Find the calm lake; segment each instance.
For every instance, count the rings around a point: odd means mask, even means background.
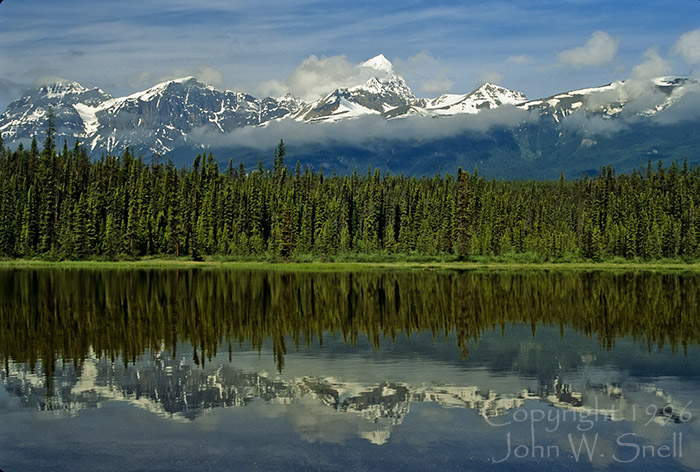
[[[0,468],[4,471],[134,471],[361,470],[403,471],[536,470],[700,470],[700,275],[676,273],[558,272],[446,272],[370,271],[339,273],[224,270],[116,270],[0,269]]]

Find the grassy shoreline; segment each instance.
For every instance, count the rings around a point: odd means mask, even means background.
[[[24,268],[71,269],[92,269],[96,270],[107,269],[206,269],[300,271],[312,271],[317,272],[330,271],[387,270],[464,270],[472,271],[481,270],[497,271],[502,270],[571,271],[651,271],[700,272],[700,262],[664,261],[559,262],[521,262],[485,260],[467,261],[340,261],[324,262],[320,261],[298,262],[243,261],[209,260],[200,262],[187,259],[154,259],[110,261],[55,261],[18,259],[14,260],[0,260],[0,270]]]

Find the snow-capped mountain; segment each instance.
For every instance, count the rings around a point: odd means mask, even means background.
[[[124,97],[114,98],[98,89],[87,89],[74,82],[46,86],[30,91],[19,100],[12,103],[0,118],[0,131],[6,142],[27,141],[45,130],[49,108],[54,112],[58,139],[78,139],[92,152],[120,153],[127,147],[146,153],[165,154],[186,143],[189,133],[194,129],[224,133],[240,127],[256,125],[288,115],[298,109],[302,102],[288,95],[279,99],[270,98],[258,99],[242,92],[220,91],[191,77],[160,83],[146,90]]]
[[[30,90],[21,98],[11,103],[0,117],[0,133],[6,146],[28,145],[36,135],[41,143],[50,108],[55,116],[57,142],[66,141],[70,146],[78,138],[94,157],[104,153],[120,154],[128,147],[145,157],[156,155],[173,157],[180,164],[187,163],[198,150],[209,149],[233,155],[250,165],[257,160],[261,150],[252,138],[240,146],[235,139],[221,139],[222,144],[212,145],[212,137],[226,136],[239,128],[276,126],[269,129],[283,129],[272,141],[294,139],[285,130],[318,123],[337,123],[323,132],[342,132],[343,123],[370,116],[397,122],[397,129],[413,117],[436,118],[411,125],[412,133],[395,136],[374,136],[379,148],[369,148],[353,142],[344,143],[342,152],[317,146],[312,150],[307,146],[301,159],[313,166],[338,167],[351,171],[355,166],[381,165],[394,170],[410,172],[432,172],[446,165],[483,166],[491,156],[514,156],[529,163],[551,156],[563,159],[579,153],[583,142],[589,147],[601,142],[600,127],[587,127],[586,119],[601,118],[617,125],[616,130],[648,124],[659,114],[680,114],[673,110],[692,110],[693,97],[700,96],[700,85],[696,79],[668,77],[654,79],[619,81],[600,87],[586,88],[528,101],[523,93],[487,83],[466,94],[444,94],[434,98],[418,98],[386,57],[379,55],[357,66],[355,79],[347,79],[348,86],[336,89],[308,104],[293,96],[257,98],[244,92],[220,91],[191,77],[163,82],[143,91],[123,97],[113,97],[98,88],[87,88],[75,82],[62,82]],[[607,145],[624,146],[625,153],[647,141],[637,152],[643,155],[672,159],[674,149],[695,149],[694,134],[683,129],[682,140],[677,136],[643,133],[630,139],[634,146],[625,145],[625,140],[610,141]],[[454,125],[450,123],[483,122],[479,119],[450,121],[453,116],[473,116],[500,108],[506,111],[500,115],[515,118],[499,126],[497,119],[482,120],[489,126],[476,135],[468,125]],[[453,129],[449,145],[438,143],[430,132],[420,133],[421,127],[434,130],[438,127]],[[554,163],[556,174],[574,164],[588,171],[599,165],[596,160],[584,164],[579,160]],[[665,153],[659,150],[659,141],[665,141]],[[423,162],[417,168],[412,161]],[[514,169],[515,176],[524,171]],[[569,117],[584,118],[570,121]]]
[[[371,114],[383,114],[394,110],[412,106],[419,101],[414,95],[403,78],[395,73],[392,65],[382,54],[362,63],[361,67],[374,71],[376,74],[364,83],[352,87],[336,89],[323,97],[303,107],[292,116],[295,120],[308,122],[335,121]]]
[[[220,91],[191,77],[167,81],[128,96],[115,98],[98,89],[88,89],[75,82],[60,83],[31,90],[20,99],[12,103],[0,118],[0,132],[6,142],[27,142],[46,128],[48,109],[52,109],[56,119],[58,138],[70,141],[78,138],[91,152],[121,153],[127,146],[145,154],[166,154],[186,144],[191,131],[226,133],[240,127],[261,125],[277,119],[289,119],[301,122],[334,122],[369,115],[381,115],[388,119],[416,115],[445,116],[494,108],[504,104],[519,104],[525,100],[524,94],[491,84],[485,84],[473,92],[463,95],[443,95],[435,99],[417,98],[402,77],[396,73],[390,61],[381,54],[359,65],[370,78],[360,84],[335,90],[308,104],[292,96],[259,99],[243,92]]]
[[[336,121],[371,114],[380,114],[389,119],[415,115],[428,116],[447,116],[465,113],[475,114],[484,109],[492,109],[504,105],[518,105],[526,102],[525,94],[488,83],[467,94],[446,94],[434,99],[417,98],[410,89],[403,78],[395,73],[392,65],[382,54],[365,62],[360,66],[377,71],[377,75],[363,84],[348,88],[337,89],[318,100],[303,107],[294,115],[294,120],[315,122],[326,121]]]
[[[416,115],[423,116],[450,116],[460,114],[476,114],[483,110],[494,109],[504,105],[516,106],[525,103],[527,99],[523,93],[489,83],[486,83],[468,94],[444,94],[434,99],[418,99],[403,107],[398,107],[385,113],[386,118],[396,118]]]
[[[493,109],[503,105],[519,105],[526,102],[526,96],[520,92],[507,89],[491,83],[487,83],[468,94],[464,95],[445,94],[433,100],[428,101],[425,105],[424,108],[434,114],[449,115],[459,113],[469,113],[474,114],[483,109]]]
[[[288,97],[278,101],[269,97],[261,100],[245,93],[226,91],[222,92],[193,78],[189,77],[159,84],[147,90],[126,97],[109,100],[96,107],[79,107],[85,126],[86,145],[91,149],[102,148],[112,153],[126,146],[137,147],[144,142],[149,143],[152,151],[164,154],[187,141],[188,134],[195,128],[226,133],[236,128],[258,124],[287,115],[298,107],[298,102]]]
[[[53,110],[60,135],[68,137],[85,135],[85,124],[83,118],[78,110],[98,106],[113,97],[96,88],[88,89],[76,82],[60,82],[54,84],[40,87],[27,93],[19,99],[11,103],[0,117],[0,132],[5,140],[11,142],[29,138],[44,131],[46,127],[47,116],[49,108]]]
[[[552,116],[558,121],[578,111],[590,114],[595,114],[609,118],[625,115],[652,116],[668,108],[678,101],[687,93],[700,90],[700,85],[695,79],[680,77],[663,77],[639,82],[631,81],[618,81],[599,87],[581,89],[559,94],[546,98],[522,103],[520,106],[526,109],[535,109]]]

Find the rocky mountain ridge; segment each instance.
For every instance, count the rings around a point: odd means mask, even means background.
[[[495,154],[508,153],[525,160],[572,146],[559,139],[570,131],[559,127],[571,117],[586,120],[593,118],[614,121],[621,118],[648,119],[683,102],[700,88],[696,79],[669,77],[638,81],[618,81],[604,86],[571,91],[541,99],[529,100],[520,92],[487,83],[466,94],[444,94],[433,99],[417,97],[385,57],[380,55],[361,64],[362,71],[370,71],[371,77],[363,83],[334,90],[314,101],[307,103],[293,96],[257,98],[244,92],[221,91],[192,77],[170,80],[125,97],[113,97],[98,88],[89,89],[76,82],[61,82],[30,90],[21,98],[11,103],[0,117],[0,133],[6,146],[29,145],[33,137],[41,137],[46,128],[49,109],[54,113],[58,143],[64,140],[70,145],[78,139],[95,158],[104,153],[121,154],[127,147],[147,158],[154,156],[192,156],[194,152],[212,150],[234,153],[245,147],[228,144],[212,145],[212,137],[225,143],[232,141],[224,138],[243,129],[273,126],[337,124],[337,128],[324,128],[324,132],[343,134],[346,124],[367,117],[383,118],[390,122],[424,118],[439,119],[438,125],[449,128],[458,116],[466,117],[501,110],[516,117],[502,123],[496,120],[486,132],[506,132],[507,136],[498,136],[485,157],[490,158]],[[331,149],[337,157],[321,162],[309,161],[313,165],[343,165],[364,164],[344,150]],[[577,143],[598,143],[595,130],[577,122]],[[472,129],[456,127],[452,138],[483,139],[470,133]],[[383,141],[411,141],[415,137],[396,133]],[[419,130],[436,124],[431,120],[413,125]],[[385,150],[375,146],[372,151],[386,161]],[[537,137],[533,138],[532,120],[537,121]],[[432,138],[418,138],[421,147]],[[432,167],[451,164],[444,159]],[[466,161],[484,162],[483,158],[476,159],[472,156]],[[281,137],[289,141],[295,137],[280,133]],[[398,145],[415,149],[416,143]],[[253,154],[248,143],[247,154]]]

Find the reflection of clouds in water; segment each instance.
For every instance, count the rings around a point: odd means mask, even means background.
[[[443,409],[431,408],[423,408],[418,411],[418,415],[425,420],[445,425],[452,420],[452,415],[447,411]]]
[[[385,356],[378,362],[366,358],[339,365],[339,360],[289,353],[290,362],[314,376],[260,375],[260,370],[244,371],[231,367],[216,367],[227,355],[212,359],[207,370],[188,363],[180,374],[176,368],[166,371],[176,378],[182,373],[207,380],[200,384],[189,384],[202,390],[186,392],[193,408],[221,386],[245,393],[250,400],[229,408],[211,408],[188,421],[174,423],[166,416],[149,414],[137,405],[110,400],[108,410],[118,407],[123,413],[119,419],[133,425],[142,425],[156,437],[161,426],[173,431],[194,433],[199,439],[210,438],[197,452],[213,455],[232,455],[283,458],[291,463],[330,465],[326,456],[314,451],[333,450],[345,446],[383,454],[403,446],[415,453],[431,458],[441,448],[458,446],[463,457],[475,460],[485,456],[503,457],[506,432],[511,432],[513,446],[529,444],[529,424],[519,423],[506,427],[491,427],[481,416],[490,400],[502,406],[496,413],[501,421],[512,420],[517,409],[549,409],[570,419],[553,433],[545,433],[546,423],[539,423],[537,431],[538,445],[559,445],[561,456],[547,460],[557,464],[573,463],[569,433],[578,447],[583,432],[576,429],[580,422],[570,421],[573,412],[583,412],[594,408],[623,410],[626,421],[601,421],[585,433],[590,439],[599,434],[592,466],[597,469],[613,468],[617,463],[611,458],[619,449],[614,440],[629,430],[640,435],[634,442],[659,446],[667,443],[676,426],[644,425],[647,419],[639,415],[650,402],[683,401],[696,390],[695,378],[666,378],[649,383],[640,383],[629,378],[625,371],[597,361],[592,354],[581,355],[582,366],[564,368],[562,378],[573,380],[565,400],[571,397],[584,398],[584,406],[578,407],[559,401],[553,393],[559,384],[545,385],[525,375],[508,375],[475,365],[473,369],[437,360],[414,362],[400,358],[390,363]],[[75,390],[87,395],[95,390],[88,381],[106,385],[100,369],[83,368],[86,377],[74,379]],[[700,432],[695,424],[683,427],[686,432],[683,463],[692,468],[700,457],[688,445]],[[128,369],[137,372],[142,380],[153,378],[154,363],[144,358]],[[369,378],[399,378],[393,382],[373,382],[362,378],[366,371]],[[119,376],[112,373],[110,391],[119,392]],[[629,421],[632,403],[638,405],[637,422]],[[43,382],[40,367],[29,378],[37,382]],[[527,466],[533,459],[513,460],[513,466]],[[252,385],[261,385],[255,397],[245,390]],[[617,457],[627,458],[631,452],[629,448],[619,452]],[[37,420],[57,417],[40,411]],[[295,442],[302,445],[293,450],[284,445]],[[142,397],[150,397],[143,384],[140,388]],[[169,363],[167,354],[160,353],[161,362]],[[182,354],[175,362],[190,358],[190,354]],[[88,420],[96,415],[77,413]],[[406,375],[414,384],[401,382]],[[258,353],[245,353],[252,358],[259,358]],[[235,443],[230,438],[249,437]],[[522,391],[524,385],[530,386],[530,392]],[[665,463],[674,466],[674,458]]]
[[[388,439],[391,426],[386,420],[379,420],[373,424],[369,424],[360,414],[348,414],[329,408],[319,408],[319,402],[309,397],[294,402],[293,407],[284,409],[284,417],[295,429],[303,439],[309,442],[324,442],[341,444],[354,437],[359,436],[367,439],[376,444],[382,444]]]
[[[678,461],[686,467],[692,470],[696,470],[699,466],[700,462],[700,448],[697,447],[697,438],[700,437],[700,421],[694,421],[685,426],[685,428],[678,428],[678,430],[683,432],[683,452],[682,457],[678,458]]]
[[[436,430],[447,433],[454,428],[452,408],[477,412],[473,417],[481,428],[507,429],[520,423],[517,417],[533,409],[547,408],[550,412],[545,423],[539,423],[543,433],[547,427],[549,440],[568,441],[567,432],[601,434],[601,449],[614,451],[615,436],[629,429],[636,433],[640,444],[660,445],[667,441],[674,424],[658,425],[662,418],[650,418],[647,407],[655,403],[660,408],[672,402],[677,410],[692,400],[688,384],[678,379],[665,379],[655,384],[623,380],[620,372],[591,365],[592,356],[583,356],[589,361],[581,371],[572,370],[567,375],[578,380],[573,384],[561,384],[555,377],[553,385],[540,385],[539,390],[522,390],[522,385],[530,383],[525,377],[510,390],[494,391],[500,377],[483,371],[481,376],[467,376],[473,381],[479,380],[480,386],[460,386],[453,383],[460,376],[452,368],[441,374],[452,383],[421,382],[415,385],[399,382],[364,383],[356,381],[344,382],[336,376],[320,376],[296,378],[269,377],[253,372],[245,372],[229,367],[213,367],[208,371],[171,359],[161,352],[156,363],[148,360],[138,361],[123,378],[109,363],[90,357],[84,363],[80,375],[74,376],[70,367],[65,377],[57,378],[54,396],[50,403],[59,408],[50,415],[40,414],[37,419],[57,418],[56,412],[76,416],[85,408],[95,408],[109,401],[124,402],[137,410],[146,410],[165,420],[177,420],[181,425],[195,419],[200,431],[219,431],[229,429],[231,424],[210,413],[223,407],[235,407],[248,422],[256,420],[285,421],[305,442],[342,444],[352,438],[362,438],[378,446],[387,443],[397,426],[405,423],[413,406],[418,406],[415,421],[431,423]],[[11,362],[9,376],[3,379],[7,388],[24,399],[27,406],[45,400],[44,378],[40,365],[35,373]],[[173,396],[160,396],[169,389],[164,386],[184,383],[177,379],[202,379],[201,383],[186,381],[187,388]],[[410,426],[400,428],[402,441],[424,444],[425,438],[413,437]],[[428,363],[414,364],[415,371],[432,374],[439,371]],[[365,361],[357,363],[351,371],[367,369]],[[187,398],[189,404],[178,407],[177,398]],[[314,359],[306,359],[307,371],[315,365]],[[700,434],[695,422],[689,435]],[[333,364],[320,363],[324,369],[334,369]],[[689,411],[694,417],[698,414],[692,407]],[[131,385],[135,378],[144,382]],[[605,426],[611,419],[615,426]]]
[[[636,421],[631,422],[631,430],[637,437],[628,437],[626,442],[654,446],[655,454],[659,447],[666,445],[673,448],[673,436],[676,432],[676,448],[681,447],[678,434],[683,433],[682,448],[682,456],[675,459],[682,464],[692,469],[696,469],[700,460],[700,449],[693,446],[700,435],[700,410],[697,404],[697,391],[689,390],[686,384],[679,378],[663,378],[658,380],[653,384],[641,384],[639,389],[648,394],[637,402]],[[661,415],[654,415],[654,408],[662,409],[671,405],[676,417],[670,419]],[[633,457],[635,452],[634,448],[627,447],[623,450],[627,457]],[[641,457],[641,451],[638,463],[648,459],[652,451],[648,450],[646,459]]]

